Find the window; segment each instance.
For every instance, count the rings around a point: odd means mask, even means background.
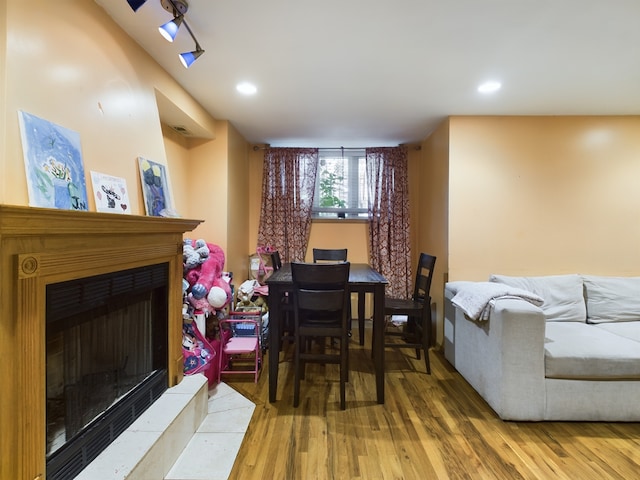
[[[365,150],[343,150],[320,150],[314,198],[313,213],[313,218],[367,218],[366,160],[365,162]]]

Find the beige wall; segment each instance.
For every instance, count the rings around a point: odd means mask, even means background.
[[[215,141],[200,141],[186,140],[169,128],[164,127],[165,145],[169,167],[179,174],[172,177],[173,187],[182,193],[181,197],[176,199],[178,212],[189,212],[190,217],[207,220],[187,236],[194,239],[202,238],[221,247],[225,253],[226,261],[225,270],[234,272],[234,277],[240,281],[248,276],[248,267],[246,246],[249,229],[249,207],[248,144],[235,128],[228,121],[217,121],[215,126],[217,137]]]
[[[229,125],[229,159],[227,221],[227,246],[226,251],[229,270],[233,271],[236,285],[240,285],[242,281],[248,278],[248,263],[247,258],[248,252],[246,248],[249,236],[249,218],[250,198],[249,191],[256,188],[250,182],[248,173],[250,169],[248,144],[232,125]]]
[[[443,319],[443,293],[448,271],[448,225],[449,139],[449,120],[443,122],[422,144],[420,166],[417,177],[420,186],[419,195],[415,198],[418,220],[415,224],[418,246],[416,251],[427,253],[436,256],[436,263],[431,291],[432,302],[436,304],[436,320],[433,335],[436,344],[441,344]]]
[[[4,161],[4,151],[6,144],[6,118],[7,114],[6,109],[0,108],[0,203],[4,203],[4,199],[6,196],[6,181],[1,180],[7,178],[8,173]],[[0,0],[0,52],[6,52],[7,48],[7,11],[6,0]],[[0,98],[2,101],[0,105],[4,104],[4,100],[6,97],[6,81],[7,55],[3,54],[0,57]]]
[[[491,273],[531,275],[573,272],[612,275],[640,275],[640,193],[640,116],[624,117],[499,117],[477,118],[452,117],[450,127],[449,235],[449,276],[450,280],[469,279],[484,280]]]
[[[216,126],[217,138],[215,142],[206,142],[191,149],[188,168],[189,184],[187,195],[189,199],[189,210],[193,218],[211,219],[200,226],[193,233],[194,238],[205,238],[208,242],[217,244],[226,251],[227,243],[226,230],[227,226],[228,188],[228,158],[229,142],[227,137],[229,127],[227,121],[217,121]]]
[[[189,212],[190,202],[189,196],[183,193],[190,193],[189,184],[190,178],[188,169],[184,167],[189,164],[190,157],[189,144],[188,139],[178,133],[174,130],[165,125],[162,125],[162,131],[167,162],[167,168],[170,174],[170,187],[173,194],[172,198],[175,210],[179,213]]]

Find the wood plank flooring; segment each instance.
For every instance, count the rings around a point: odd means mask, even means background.
[[[268,375],[267,362],[272,360],[271,352],[267,353],[260,380],[257,384],[246,378],[229,378],[225,381],[256,404],[256,409],[230,476],[230,480],[389,479],[581,479],[640,479],[640,423],[503,422],[439,353],[431,351],[432,375],[426,375],[424,360],[417,361],[412,349],[387,349],[386,357],[385,405],[375,403],[375,382],[369,348],[357,345],[357,327],[350,346],[350,376],[347,388],[347,410],[339,410],[339,382],[337,365],[308,365],[306,379],[302,381],[300,407],[292,408],[293,379],[292,348],[286,348],[280,355],[277,403],[268,403]],[[367,322],[366,345],[371,345],[370,322]]]

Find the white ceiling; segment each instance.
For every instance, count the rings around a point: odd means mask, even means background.
[[[188,70],[179,63],[178,53],[194,49],[194,44],[183,25],[173,45],[159,35],[157,27],[172,18],[157,0],[148,0],[135,14],[125,0],[96,0],[116,22],[183,86],[216,119],[229,120],[249,142],[275,146],[330,147],[388,146],[422,141],[446,115],[640,115],[640,0],[326,0],[313,2],[302,0],[191,0],[185,18],[205,52]],[[487,80],[499,80],[503,86],[499,92],[488,96],[477,93],[477,85]],[[234,90],[240,80],[255,83],[259,92],[247,98]]]

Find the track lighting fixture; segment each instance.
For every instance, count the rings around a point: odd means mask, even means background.
[[[188,69],[194,61],[205,52],[199,44],[184,17],[188,9],[188,4],[186,0],[160,0],[162,7],[173,14],[174,18],[168,22],[159,27],[160,34],[169,42],[173,42],[181,25],[184,24],[187,31],[195,43],[195,50],[179,54],[180,61]],[[147,0],[126,0],[134,12],[138,10]]]

